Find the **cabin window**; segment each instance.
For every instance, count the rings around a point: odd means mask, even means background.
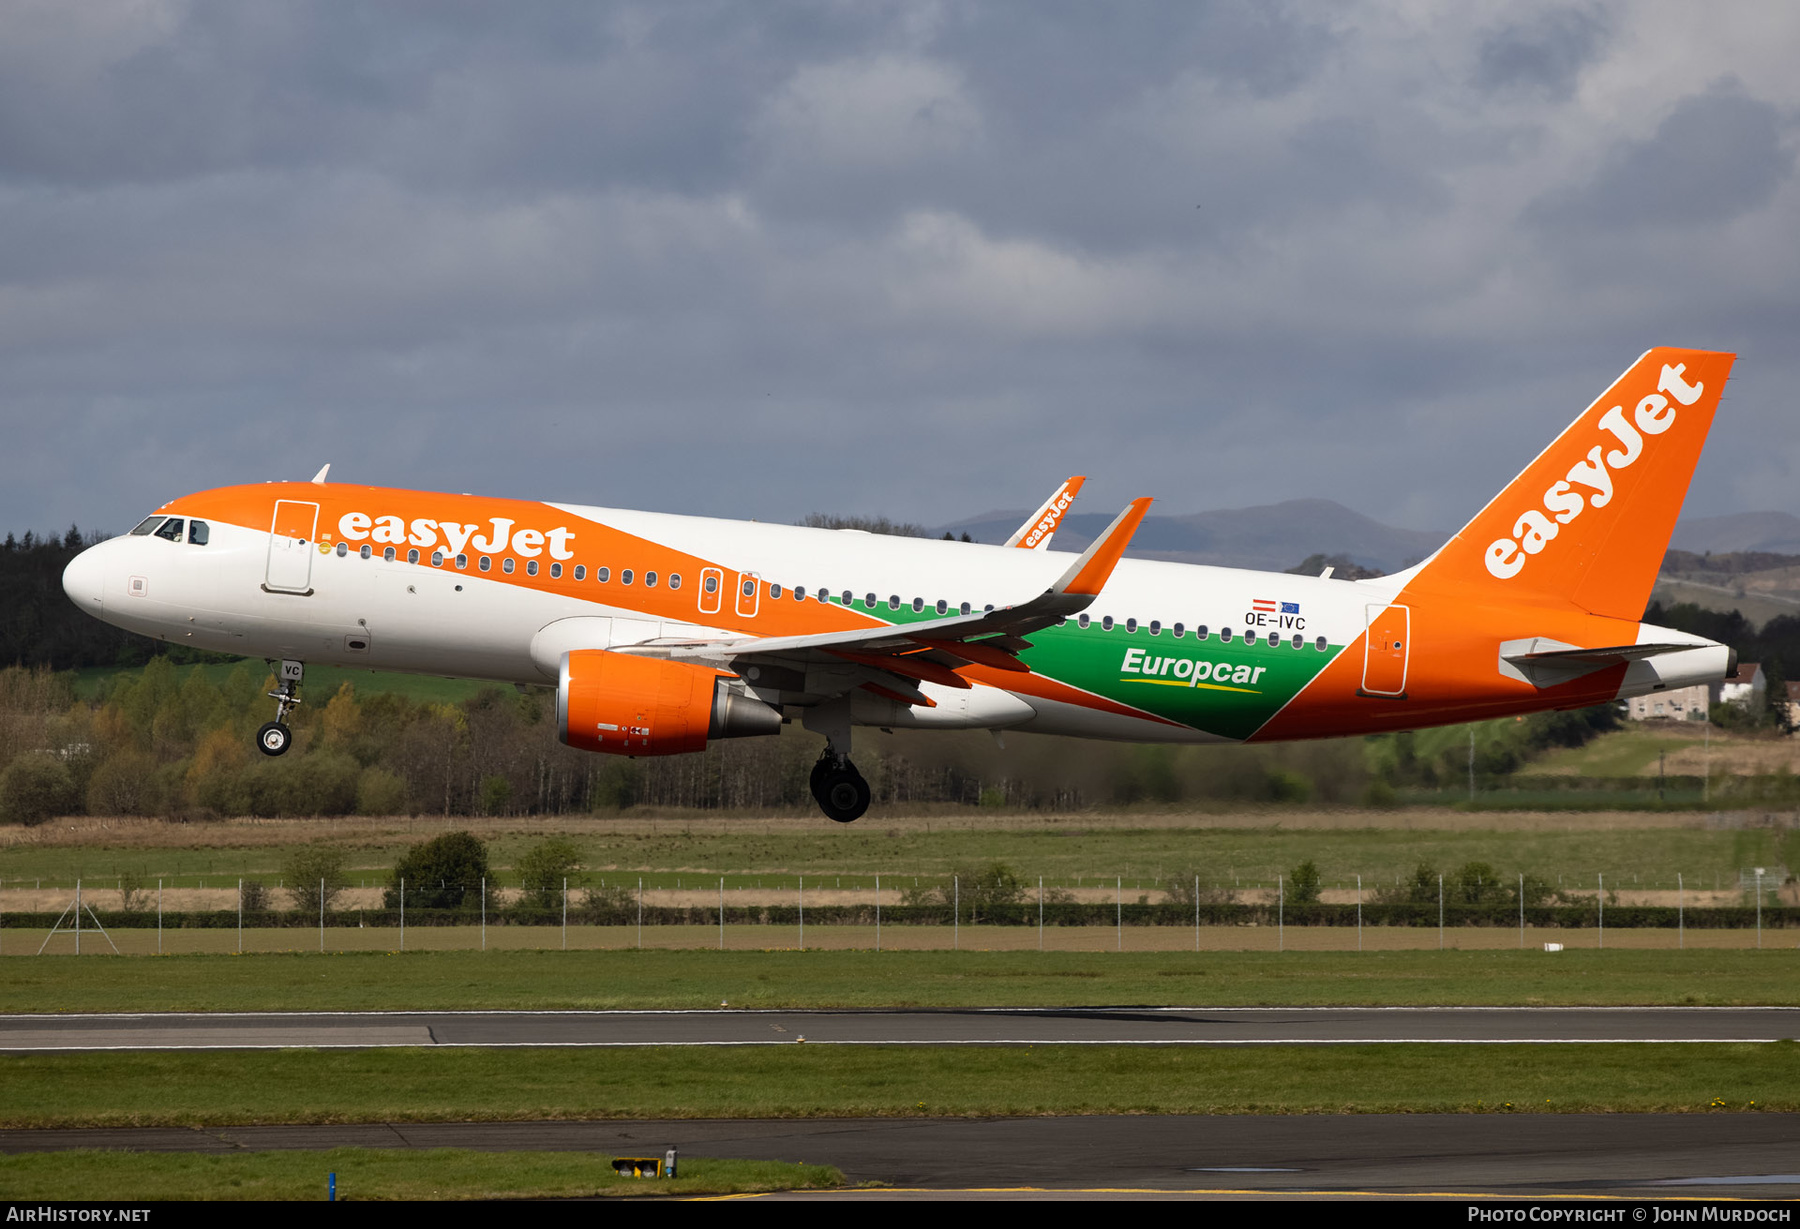
[[[209,526],[205,521],[193,520],[189,522],[188,537],[188,543],[198,545],[207,545],[209,540]]]
[[[1135,633],[1138,627],[1137,620],[1133,617],[1126,619],[1125,630],[1129,633]]]
[[[959,612],[961,615],[966,616],[971,613],[971,604],[967,602],[960,603]]]
[[[372,549],[370,545],[365,543],[359,549],[359,557],[365,560],[370,559],[372,555]]]
[[[458,553],[454,559],[454,565],[458,570],[466,569],[468,561],[467,553]]]
[[[841,593],[840,598],[841,604],[845,606],[849,606],[853,604],[854,600],[853,595],[851,591],[846,590]]]
[[[563,565],[559,562],[553,562],[550,567],[550,576],[554,579],[561,579],[563,572]],[[536,564],[534,563],[528,566],[528,570],[535,573],[536,569]]]
[[[1109,615],[1103,617],[1101,621],[1102,629],[1109,631],[1113,629],[1114,623],[1113,617]]]
[[[1291,644],[1294,649],[1299,649],[1303,648],[1304,642],[1304,637],[1296,632],[1291,639]]]
[[[797,601],[804,601],[806,596],[806,589],[802,586],[796,586],[792,592],[793,599]]]
[[[578,582],[586,580],[586,570],[585,565],[576,565],[573,572],[573,579]]]
[[[1080,628],[1085,629],[1090,625],[1091,619],[1088,614],[1083,613],[1078,616],[1077,622]]]
[[[871,592],[866,594],[865,599],[865,604],[866,608],[871,609],[875,608],[878,603],[877,595]]]
[[[630,569],[623,569],[620,574],[620,581],[622,585],[630,586],[633,582],[633,571]]]
[[[184,523],[183,518],[171,517],[164,522],[155,532],[155,536],[174,542],[181,542]]]
[[[436,567],[441,567],[445,557],[442,551],[434,550],[430,557],[431,566]]]
[[[718,590],[719,584],[719,578],[714,575],[704,575],[703,586],[704,592],[709,594],[714,593]]]
[[[652,588],[656,586],[658,582],[658,574],[654,571],[646,571],[643,578],[645,587]]]
[[[769,595],[771,599],[779,599],[782,594],[782,586],[777,583],[771,583],[769,587]]]
[[[672,590],[677,590],[681,587],[682,579],[679,573],[671,573],[668,577],[668,587]]]
[[[604,566],[597,569],[595,575],[597,583],[608,583],[610,579],[610,569]]]
[[[1328,642],[1325,636],[1321,635],[1316,638],[1315,647],[1318,651],[1326,651],[1328,647]]]
[[[948,604],[946,600],[940,599],[935,604],[936,613],[940,615],[946,615],[948,608]]]
[[[1257,644],[1258,636],[1256,629],[1247,629],[1244,633],[1244,641],[1248,644]]]
[[[1154,636],[1160,634],[1162,626],[1158,620],[1152,620],[1149,624],[1147,629],[1150,635]]]
[[[1223,642],[1230,642],[1233,637],[1232,628],[1226,627],[1221,629],[1220,633],[1220,637]]]
[[[1204,624],[1196,626],[1194,633],[1197,640],[1204,641],[1208,639],[1208,627]]]
[[[1178,639],[1183,638],[1185,633],[1185,628],[1183,623],[1178,621],[1174,623],[1171,630],[1174,637]]]
[[[395,561],[397,557],[397,553],[396,548],[389,546],[384,549],[383,554],[384,561]]]
[[[751,597],[755,595],[756,589],[756,582],[754,578],[748,578],[742,581],[741,590],[742,597]]]
[[[335,552],[338,557],[343,558],[347,556],[348,552],[347,544],[341,541],[336,544]]]
[[[529,560],[526,564],[526,572],[528,576],[534,576],[538,574],[539,570],[539,565],[537,560]]]
[[[911,605],[912,610],[916,613],[922,612],[924,604],[923,599],[915,596],[912,600]]]
[[[515,569],[515,561],[511,557],[507,557],[502,560],[502,571],[506,574],[512,574]]]
[[[418,564],[420,557],[420,552],[416,547],[408,550],[407,561],[410,564]]]
[[[488,572],[491,568],[491,558],[486,556],[481,556],[478,560],[478,569],[482,572]]]

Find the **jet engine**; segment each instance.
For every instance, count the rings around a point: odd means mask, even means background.
[[[564,744],[584,750],[631,756],[669,755],[703,750],[709,739],[777,734],[782,721],[779,711],[734,686],[736,677],[706,666],[600,650],[578,650],[562,655],[557,696],[558,736]]]

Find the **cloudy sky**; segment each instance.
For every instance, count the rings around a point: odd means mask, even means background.
[[[817,509],[939,523],[988,508],[1035,505],[1068,472],[1087,472],[1090,511],[1150,493],[1171,513],[1321,495],[1407,528],[1454,529],[1642,351],[1655,343],[1731,349],[1741,356],[1686,514],[1800,508],[1800,345],[1800,6],[1784,3],[1100,4],[322,3],[3,0],[0,30],[0,528],[124,527],[173,494],[226,483],[306,477],[328,460],[340,480],[790,521]]]

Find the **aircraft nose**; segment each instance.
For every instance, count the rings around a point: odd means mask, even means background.
[[[66,594],[82,609],[97,614],[103,609],[104,564],[100,556],[101,546],[97,545],[80,552],[65,568],[62,581]]]

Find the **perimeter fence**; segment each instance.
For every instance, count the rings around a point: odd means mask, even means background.
[[[1693,903],[1680,876],[1673,903],[1622,902],[1598,875],[1593,889],[1549,889],[1520,874],[1505,892],[1495,884],[1415,883],[1330,902],[1310,883],[1290,899],[1288,883],[1209,888],[1200,882],[1164,884],[1127,902],[1123,876],[1116,877],[1106,900],[1076,899],[1069,888],[985,880],[897,878],[911,887],[883,887],[880,877],[822,876],[809,889],[806,876],[728,888],[724,876],[705,889],[687,875],[672,887],[627,878],[533,892],[440,882],[430,890],[384,889],[380,903],[346,905],[337,900],[358,890],[325,882],[295,895],[308,907],[270,908],[268,890],[251,881],[202,891],[236,897],[226,908],[164,908],[164,884],[137,890],[75,888],[61,908],[8,908],[0,887],[0,956],[81,949],[85,933],[88,951],[406,950],[412,948],[808,947],[883,947],[934,948],[995,947],[1053,949],[1176,950],[1192,950],[1500,947],[1536,944],[1605,947],[1609,930],[1615,946],[1686,947],[1751,946],[1797,946],[1781,932],[1800,930],[1800,907],[1778,902],[1786,872],[1750,877],[1738,903],[1722,903],[1729,890],[1695,891]],[[1101,891],[1088,876],[1081,890],[1091,896]]]

